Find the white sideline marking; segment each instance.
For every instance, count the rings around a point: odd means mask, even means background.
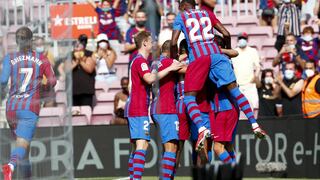
[[[131,178],[129,177],[125,177],[123,178],[113,179],[116,180],[127,180]]]

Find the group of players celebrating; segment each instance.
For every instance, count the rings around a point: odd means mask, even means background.
[[[142,31],[134,37],[135,42],[139,52],[130,65],[130,95],[126,105],[125,114],[128,119],[131,142],[133,146],[133,150],[129,158],[129,169],[130,179],[141,179],[144,168],[146,152],[150,138],[149,107],[149,99],[151,85],[159,78],[159,87],[152,100],[150,111],[152,119],[159,127],[163,146],[161,179],[173,179],[179,163],[180,152],[183,146],[184,141],[190,138],[194,143],[194,150],[199,154],[197,163],[204,164],[211,160],[210,152],[212,141],[214,141],[214,150],[220,160],[226,163],[235,162],[235,154],[232,142],[239,117],[239,108],[246,115],[254,133],[258,138],[264,138],[266,134],[257,123],[249,103],[245,96],[239,90],[229,57],[238,56],[235,50],[230,49],[230,39],[214,38],[213,27],[224,34],[225,30],[210,8],[202,3],[199,10],[195,8],[196,4],[194,0],[180,0],[180,12],[177,16],[173,26],[172,39],[167,41],[162,45],[160,58],[150,69],[147,59],[152,50],[152,38],[149,32]],[[181,31],[186,38],[180,42],[178,47],[178,41]]]

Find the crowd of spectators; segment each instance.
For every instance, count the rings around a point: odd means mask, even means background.
[[[319,1],[313,0],[304,1],[298,0],[260,0],[258,17],[262,26],[271,26],[276,34],[275,48],[278,52],[272,62],[273,68],[264,68],[262,59],[258,50],[250,46],[250,36],[240,31],[237,40],[237,46],[235,50],[240,54],[236,57],[231,59],[240,89],[247,97],[257,117],[299,115],[307,117],[315,117],[306,114],[310,111],[319,116],[320,112],[314,113],[315,109],[320,109],[319,96],[320,83],[319,72],[320,68],[319,53],[319,38],[318,31],[312,24],[319,24]],[[56,66],[51,54],[45,46],[44,39],[39,37],[34,40],[35,51],[44,52],[52,64],[58,68],[60,82],[65,82],[65,74],[69,69],[72,73],[73,97],[73,106],[87,105],[93,108],[95,104],[95,82],[100,81],[109,85],[120,80],[122,90],[115,95],[114,106],[114,118],[113,123],[120,124],[126,123],[123,117],[124,103],[128,97],[128,87],[129,81],[127,77],[121,77],[117,76],[115,65],[119,56],[128,55],[128,70],[137,50],[133,38],[138,32],[145,31],[151,32],[158,49],[167,40],[171,39],[174,20],[178,12],[177,6],[173,6],[171,0],[166,0],[167,7],[162,6],[164,0],[103,0],[99,2],[92,0],[86,0],[96,10],[99,26],[99,31],[95,40],[94,51],[87,50],[88,39],[87,35],[81,35],[74,44],[70,62],[64,60]],[[109,41],[118,40],[124,48],[117,52]],[[44,99],[43,106],[48,107],[57,105],[53,99]],[[42,92],[44,97],[54,94],[43,88]],[[222,35],[227,35],[227,32],[222,31]],[[312,96],[306,94],[313,92]],[[219,26],[218,30],[224,30]],[[149,60],[153,60],[151,54]],[[0,32],[0,43],[1,41],[1,30]],[[120,76],[127,76],[125,73]],[[319,102],[314,104],[309,102]],[[0,57],[2,52],[0,48]]]
[[[305,26],[301,32],[301,24],[319,23],[318,16],[318,2],[311,0],[306,3],[288,0],[279,1],[275,0],[260,0],[260,26],[271,26],[276,33],[275,48],[278,52],[272,62],[273,68],[265,69],[258,50],[250,46],[250,36],[244,32],[239,33],[236,50],[240,54],[236,57],[231,59],[240,89],[247,97],[255,112],[255,116],[262,117],[276,116],[303,115],[308,118],[303,98],[311,98],[304,95],[307,87],[315,87],[314,94],[318,92],[320,84],[319,78],[309,85],[310,79],[318,77],[319,67],[319,38],[312,26]],[[91,0],[87,0],[96,10],[99,20],[99,34],[96,38],[96,52],[91,52],[85,49],[86,43],[82,42],[80,37],[74,48],[72,65],[74,105],[87,105],[94,106],[94,81],[101,81],[110,84],[118,79],[114,65],[118,56],[110,44],[108,40],[118,40],[125,46],[121,53],[128,55],[128,71],[130,68],[130,64],[137,53],[136,46],[133,39],[136,34],[142,31],[147,31],[151,32],[158,48],[167,40],[171,39],[173,24],[177,11],[164,13],[164,8],[160,5],[164,2],[157,0],[142,1],[144,0],[130,1],[124,6],[125,0],[107,0],[97,4]],[[115,95],[114,108],[114,119],[111,123],[120,124],[126,123],[123,117],[123,105],[128,97],[128,78],[124,77],[120,80],[122,90]],[[310,62],[314,64],[313,68],[306,69]],[[167,1],[167,5],[171,8],[171,1]],[[313,13],[305,9],[314,9]],[[320,103],[315,105],[320,109]],[[149,59],[152,60],[152,54]]]

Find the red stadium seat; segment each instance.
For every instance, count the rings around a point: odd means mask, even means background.
[[[236,24],[236,28],[237,27],[243,26],[249,28],[254,28],[258,26],[259,24],[258,18],[256,16],[252,16],[253,15],[249,16],[241,16],[237,18],[236,22],[235,26]]]
[[[259,26],[252,28],[248,28],[248,31],[249,37],[254,36],[262,37],[262,38],[264,37],[269,38],[267,37],[272,38],[273,36],[273,31],[271,27],[269,26]]]
[[[75,126],[82,126],[90,124],[91,119],[92,111],[90,106],[75,106],[73,107],[72,108],[72,125]]]
[[[100,81],[95,81],[95,95],[97,96],[101,93],[109,92],[108,91],[109,87],[108,87],[107,83]]]
[[[106,125],[110,124],[111,121],[113,117],[113,105],[107,105],[109,106],[103,105],[105,106],[95,106],[93,110],[91,122],[91,125]]]
[[[230,28],[235,27],[235,18],[234,17],[226,16],[227,17],[219,18],[221,22],[227,29]]]
[[[62,125],[62,121],[65,113],[65,109],[61,107],[48,107],[44,108],[41,108],[40,110],[39,117],[39,121],[37,125],[39,127],[51,127],[60,126]]]
[[[114,99],[115,93],[101,93],[95,97],[98,97],[96,98],[97,100],[97,106],[100,105],[113,105],[114,101]]]

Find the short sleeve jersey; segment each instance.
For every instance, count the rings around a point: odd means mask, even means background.
[[[19,52],[6,55],[3,62],[3,69],[1,73],[1,85],[6,86],[10,77],[10,88],[9,95],[6,106],[7,106],[6,111],[29,110],[39,115],[40,107],[40,88],[43,76],[44,74],[47,78],[49,85],[54,86],[56,83],[56,79],[52,68],[50,63],[45,56],[41,53],[37,53],[33,51],[26,52],[28,53]]]
[[[207,11],[201,10],[190,9],[190,10],[185,11],[178,14],[174,22],[173,29],[175,30],[182,31],[185,35],[188,46],[190,63],[202,56],[213,54],[221,54],[221,52],[214,40],[213,26],[217,23],[211,16],[211,19]]]
[[[95,9],[98,15],[99,23],[99,33],[103,33],[107,34],[108,38],[112,40],[117,40],[120,38],[120,34],[119,30],[115,21],[115,13],[114,9],[111,9],[108,13],[104,12],[101,8],[98,7]]]
[[[158,91],[154,98],[152,103],[151,114],[176,114],[177,112],[175,104],[175,100],[174,91],[175,86],[176,74],[172,72],[160,80],[160,83]],[[166,57],[161,55],[159,59],[159,63],[157,64],[159,72],[165,69],[170,66],[173,62],[173,59],[169,58]]]
[[[140,54],[138,54],[133,60],[130,66],[129,79],[130,94],[126,104],[125,113],[126,117],[148,116],[148,111],[150,96],[150,86],[144,81],[143,76],[147,73],[151,73],[150,69],[149,68],[147,60]]]

